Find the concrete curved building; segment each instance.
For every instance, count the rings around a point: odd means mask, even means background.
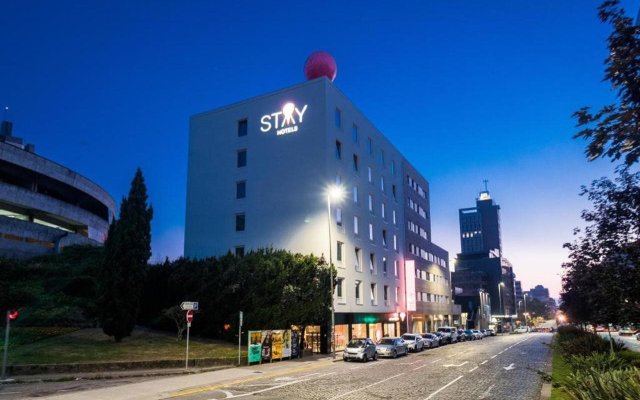
[[[115,214],[115,203],[112,197],[98,185],[74,171],[34,153],[34,145],[24,145],[22,140],[12,135],[12,123],[3,120],[0,132],[0,257],[15,258],[24,258],[58,252],[65,246],[83,244],[101,245],[106,239],[109,225]]]

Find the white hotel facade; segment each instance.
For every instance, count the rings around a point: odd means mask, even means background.
[[[428,183],[370,121],[327,78],[319,78],[281,90],[193,116],[190,127],[185,245],[185,256],[195,258],[223,255],[229,251],[239,256],[253,249],[272,247],[308,254],[329,256],[329,230],[327,212],[327,188],[338,183],[346,193],[341,202],[332,202],[330,218],[333,262],[337,270],[338,283],[334,296],[336,323],[336,348],[341,349],[351,337],[380,337],[398,335],[406,330],[422,332],[455,322],[448,264],[448,253],[431,242],[431,233]]]

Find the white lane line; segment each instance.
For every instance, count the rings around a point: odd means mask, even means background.
[[[437,359],[433,361],[432,360],[432,364],[442,360],[443,359]]]
[[[225,395],[225,398],[228,398],[233,397],[233,393],[229,391],[223,390],[218,390],[221,392]]]
[[[406,373],[401,373],[396,375],[395,375],[369,385],[356,389],[353,390],[331,398],[331,400],[334,400],[351,394],[359,391],[364,390],[376,385],[380,384],[384,382],[395,378],[405,374]]]
[[[426,400],[432,399],[434,396],[454,383],[463,377],[463,375],[461,375],[441,388],[434,392],[425,399]]]
[[[288,382],[268,388],[252,392],[245,393],[237,395],[227,396],[227,398],[236,398],[250,396],[260,393],[261,393],[277,389],[295,384],[308,381],[310,379],[303,379],[301,380],[300,380]]]
[[[493,359],[498,356],[496,355],[494,355],[489,358]]]
[[[475,367],[470,370],[469,371],[469,372],[473,372],[474,370],[478,369],[478,366]]]
[[[483,393],[482,393],[478,399],[481,400],[481,399],[485,399],[489,398],[491,389],[496,385],[492,385]]]
[[[415,368],[413,368],[414,371],[422,368],[426,367],[426,365],[421,365],[423,366],[419,366]]]
[[[482,365],[488,362],[488,360],[484,360],[481,364]]]
[[[467,361],[464,362],[460,364],[455,365],[453,364],[449,364],[443,366],[447,368],[450,367],[460,367],[465,365],[469,362]]]

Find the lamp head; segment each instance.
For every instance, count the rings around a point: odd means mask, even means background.
[[[344,195],[344,189],[339,185],[331,185],[328,190],[328,194],[329,198],[333,201],[340,201],[343,199]]]

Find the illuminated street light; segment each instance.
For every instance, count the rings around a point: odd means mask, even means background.
[[[335,318],[334,295],[334,281],[332,263],[332,250],[331,227],[331,203],[332,199],[336,202],[340,202],[344,195],[344,191],[342,187],[337,185],[335,185],[328,188],[327,193],[327,209],[329,240],[329,265],[330,271],[331,293],[331,348],[332,356],[335,360]]]

